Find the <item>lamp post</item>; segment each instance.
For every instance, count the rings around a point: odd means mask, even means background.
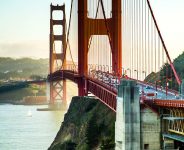
[[[146,71],[142,71],[142,72],[144,75],[146,79]]]
[[[109,72],[109,67],[110,66],[106,65],[107,71],[108,74]]]
[[[106,68],[104,64],[103,66],[103,72],[105,73],[106,72]]]
[[[166,78],[166,99],[168,94],[168,89],[169,83],[168,82],[168,78]]]
[[[124,68],[122,66],[122,73],[124,76]]]
[[[95,67],[95,71],[99,71],[96,69],[98,69],[98,65],[96,63]]]
[[[137,72],[137,81],[138,79],[138,70],[135,70],[133,71]]]
[[[130,74],[130,79],[131,77],[131,69],[130,68],[126,69],[129,70]]]
[[[155,82],[156,92],[157,90],[157,82],[159,81],[155,81]]]
[[[113,73],[112,66],[110,66],[110,73]]]

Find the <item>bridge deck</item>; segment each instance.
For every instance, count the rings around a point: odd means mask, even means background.
[[[109,107],[114,111],[115,111],[115,103],[117,92],[117,88],[119,84],[119,80],[117,76],[108,75],[108,79],[107,76],[100,75],[99,72],[94,76],[80,77],[77,71],[71,70],[59,70],[50,75],[50,80],[54,81],[55,80],[62,80],[63,78],[68,79],[72,81],[77,83],[79,78],[81,78],[86,81],[87,84],[88,82],[88,86],[89,86],[87,90],[102,100],[103,103]],[[157,88],[157,89],[152,85],[143,82],[137,81],[138,85],[140,88],[140,98],[142,103],[145,103],[151,106],[168,107],[180,108],[184,108],[184,100],[180,99],[176,99],[176,92],[171,90],[166,94],[165,90],[161,88]],[[109,101],[109,98],[112,98],[112,102]],[[152,95],[154,96],[149,96],[150,93],[154,94]],[[103,73],[102,71],[101,74]]]
[[[182,142],[184,142],[184,140],[183,136],[172,134],[163,134],[163,137],[166,138],[172,139],[175,140]]]

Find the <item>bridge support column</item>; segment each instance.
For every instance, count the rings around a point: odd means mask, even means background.
[[[115,136],[116,150],[140,150],[140,109],[139,92],[139,88],[140,87],[136,86],[136,82],[134,81],[121,80],[121,82],[118,88],[117,106],[116,113],[115,133]]]
[[[83,78],[80,78],[78,81],[78,95],[81,96],[85,96],[85,83]]]
[[[50,7],[50,60],[49,64],[50,72],[50,104],[54,104],[56,100],[64,101],[65,104],[66,102],[66,80],[60,81],[54,80],[53,73],[58,71],[61,67],[65,68],[66,62],[66,61],[64,58],[65,51],[66,47],[66,24],[65,5],[60,6],[58,5],[55,6],[51,4]],[[63,18],[60,18],[60,20],[55,20],[53,17],[53,12],[55,11],[61,11],[59,12],[63,13]],[[55,33],[54,32],[54,26],[62,26],[63,29],[62,34],[58,35]],[[55,47],[55,43],[56,41],[60,41],[60,47]],[[61,77],[63,77],[63,74],[60,74]]]
[[[67,85],[66,84],[66,79],[63,79],[63,89],[62,90],[63,94],[62,101],[65,107],[66,105],[67,107],[67,102],[66,91],[67,93],[66,89]]]
[[[53,104],[57,101],[62,101],[62,102],[65,106],[67,102],[66,95],[66,81],[64,78],[63,81],[55,81],[57,82],[53,81],[50,81],[50,86],[49,84],[50,88],[50,96],[49,101],[50,99],[50,104]]]

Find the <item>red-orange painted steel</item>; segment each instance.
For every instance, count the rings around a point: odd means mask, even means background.
[[[180,108],[184,108],[184,100],[167,100],[155,99],[153,102],[153,104],[158,105],[156,106],[169,107]]]
[[[78,62],[79,74],[81,77],[81,81],[80,79],[78,84],[79,90],[79,94],[80,96],[84,96],[86,92],[85,91],[85,82],[83,81],[83,77],[86,77],[88,72],[88,49],[89,39],[91,35],[101,35],[108,34],[107,29],[107,25],[110,33],[110,38],[112,42],[112,68],[114,72],[121,75],[122,61],[122,45],[121,24],[121,0],[112,0],[112,18],[106,20],[104,19],[91,19],[87,17],[87,0],[78,0]],[[90,30],[89,26],[98,26],[92,30]]]
[[[58,71],[54,68],[56,68],[56,61],[61,61],[65,66],[65,61],[64,56],[66,44],[66,26],[65,28],[66,22],[65,9],[65,5],[59,6],[60,5],[55,6],[51,4],[50,7],[50,55],[49,66],[50,76],[49,74],[50,82],[50,103],[54,103],[57,97],[59,97],[60,100],[66,100],[66,80],[63,80],[63,84],[62,86],[59,80],[55,81],[55,74]],[[55,35],[54,32],[54,28],[53,30],[54,25],[62,25],[63,29],[63,31],[62,35]],[[63,19],[62,17],[61,20],[53,20],[53,11],[62,11],[63,15]],[[58,40],[62,42],[61,47],[61,49],[64,51],[56,52],[56,51],[54,47],[54,42]],[[62,73],[60,73],[59,75],[61,79],[63,77]],[[62,97],[61,95],[61,91],[63,92]]]
[[[53,41],[53,36],[51,33],[50,38],[50,77],[52,81],[57,81],[65,79],[68,79],[78,83],[79,92],[79,96],[83,96],[89,91],[99,98],[104,104],[114,111],[116,111],[116,102],[117,90],[97,79],[90,78],[88,75],[88,47],[90,36],[95,35],[106,35],[110,36],[112,47],[112,70],[116,73],[112,75],[119,74],[121,75],[122,62],[122,52],[121,17],[121,0],[112,0],[112,18],[104,19],[91,19],[87,17],[87,0],[78,0],[78,72],[66,69],[60,70],[53,72],[53,49],[52,45]],[[142,97],[142,103],[150,103],[154,107],[184,107],[184,100],[163,100],[155,99],[147,100],[146,97]],[[55,24],[64,23],[59,21],[53,21],[51,15],[51,26]],[[157,25],[153,14],[152,14],[157,28],[163,44],[165,45]],[[54,9],[58,9],[61,7],[51,7],[51,14]],[[170,59],[168,55],[166,47],[164,46],[168,59]],[[94,29],[90,30],[89,25],[94,27]],[[139,81],[138,82],[147,85],[149,84]],[[175,75],[178,81],[181,81],[177,77],[175,71]],[[50,32],[53,33],[53,29],[51,27]],[[171,66],[174,71],[173,66],[171,62]],[[153,96],[153,94],[148,95],[146,96]],[[108,32],[106,31],[108,27]],[[149,0],[148,1],[149,6]],[[150,85],[153,86],[155,85]]]
[[[100,101],[110,108],[112,110],[115,112],[116,112],[116,100],[117,92],[112,90],[111,88],[106,86],[106,85],[101,83],[100,85],[99,82],[95,80],[93,80],[89,78],[87,80],[88,87],[88,91],[89,91],[93,94],[100,99]]]
[[[97,79],[94,79],[90,77],[86,77],[84,80],[85,83],[87,83],[87,90],[92,93],[97,97],[101,100],[100,101],[110,108],[112,110],[115,112],[116,112],[116,103],[117,89],[114,88],[102,82]],[[143,104],[148,104],[151,108],[166,107],[180,108],[184,108],[184,100],[169,100],[151,99],[146,99],[145,95],[143,98],[141,95],[140,99]],[[78,81],[80,78],[79,74],[77,72],[69,70],[59,70],[53,74],[53,77],[55,77],[51,79],[57,81],[59,80],[68,79],[76,83],[78,83]],[[61,79],[61,74],[63,74],[62,78]]]

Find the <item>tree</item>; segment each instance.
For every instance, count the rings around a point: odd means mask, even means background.
[[[67,141],[65,142],[59,146],[59,148],[56,147],[56,149],[65,150],[75,150],[77,145],[77,144],[71,141]]]
[[[94,148],[98,143],[98,127],[96,122],[96,118],[95,115],[96,117],[95,113],[90,119],[87,125],[86,134],[86,138],[87,142],[86,142],[90,148]]]
[[[115,145],[114,141],[110,138],[105,138],[107,139],[103,139],[102,142],[101,147],[100,145],[101,150],[114,150],[115,146]]]

